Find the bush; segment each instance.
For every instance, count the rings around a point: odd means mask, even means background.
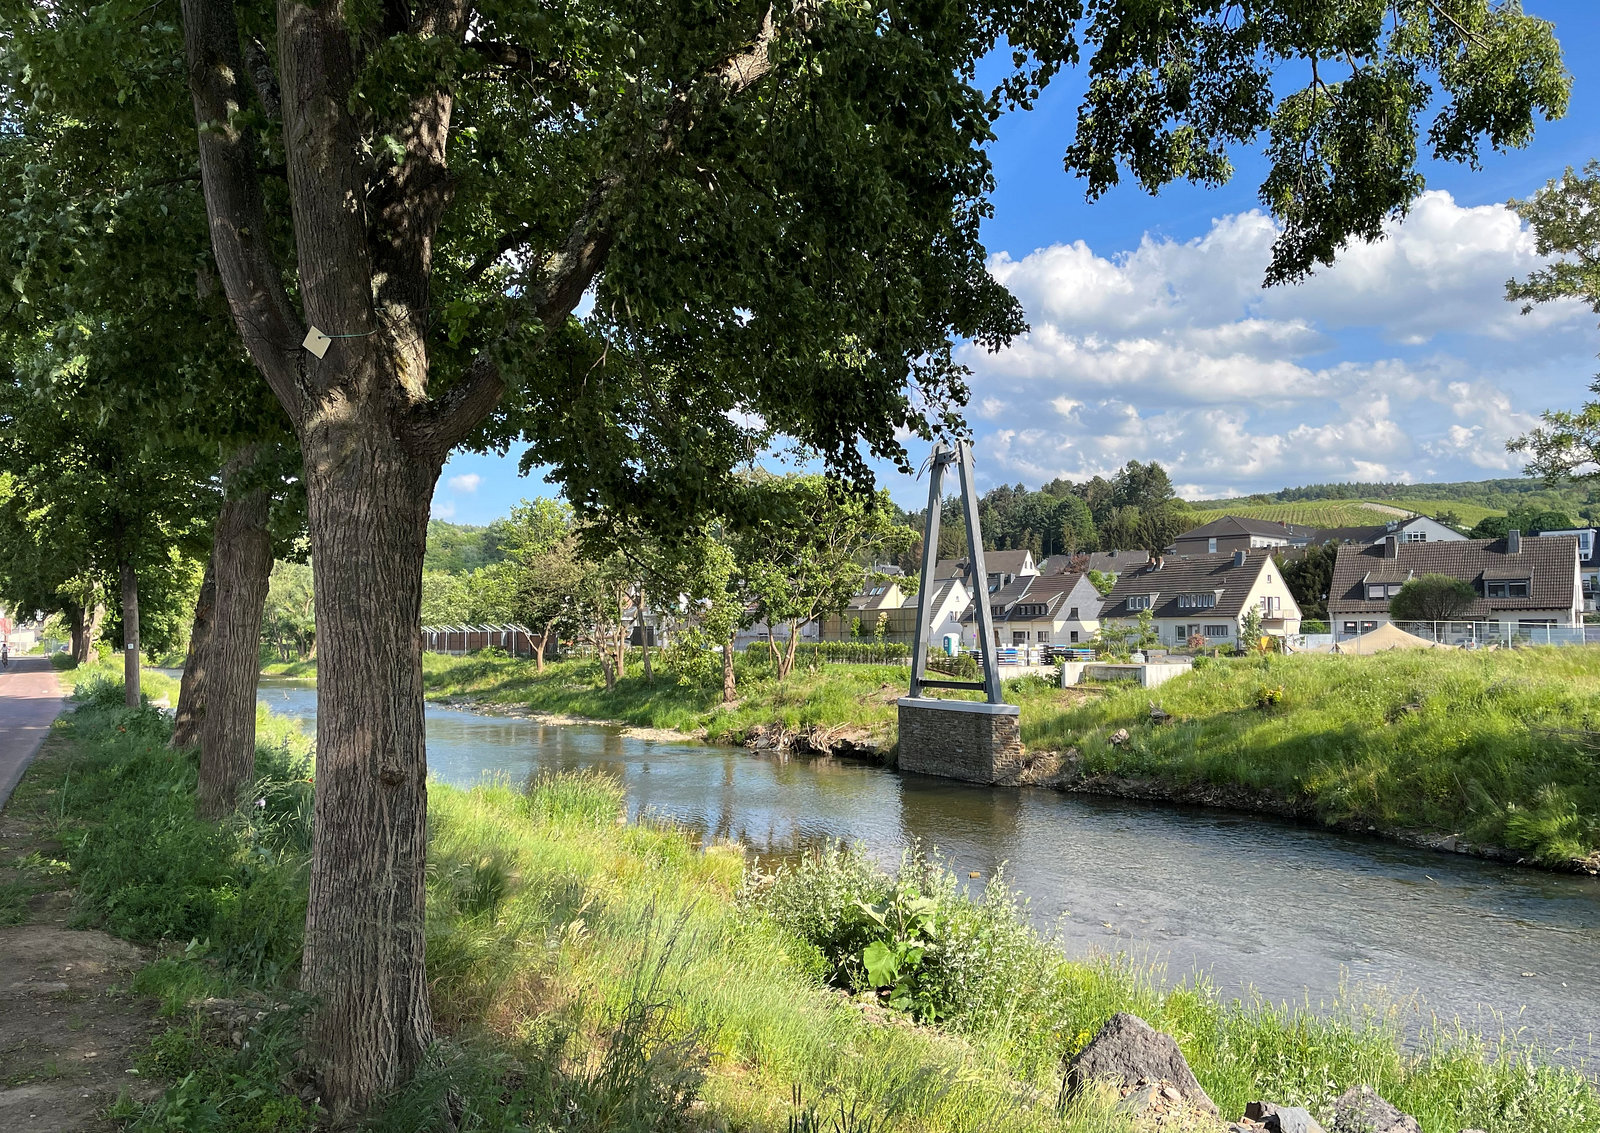
[[[1041,983],[1057,955],[1027,923],[1019,902],[1000,875],[990,880],[980,901],[968,901],[954,874],[935,859],[908,853],[892,878],[857,849],[832,846],[772,875],[749,880],[740,899],[814,946],[825,959],[831,984],[858,992],[873,988],[888,1005],[925,1021],[943,1020],[971,1034],[994,1024]]]
[[[58,651],[50,655],[50,663],[53,669],[60,671],[76,669],[79,663],[75,657],[68,651]]]
[[[885,663],[910,658],[911,647],[903,643],[867,641],[830,641],[804,644],[797,647],[796,662],[814,661],[856,663]]]
[[[1300,632],[1303,634],[1322,635],[1330,632],[1329,622],[1317,619],[1303,619],[1300,625]]]

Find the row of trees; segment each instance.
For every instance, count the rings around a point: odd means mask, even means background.
[[[0,7],[0,253],[8,257],[3,349],[7,490],[20,550],[4,566],[7,598],[81,614],[119,604],[134,696],[139,629],[177,555],[203,569],[181,703],[200,740],[201,807],[220,816],[252,773],[256,656],[272,558],[310,553],[319,675],[314,839],[301,980],[312,1004],[307,1036],[325,1099],[340,1120],[398,1087],[420,1067],[434,1040],[424,956],[426,805],[420,642],[424,539],[434,485],[452,449],[519,444],[562,485],[591,556],[712,564],[750,539],[774,552],[745,579],[804,574],[835,548],[827,532],[782,553],[774,531],[800,527],[809,503],[742,481],[753,456],[783,436],[811,447],[837,477],[864,484],[872,455],[911,471],[904,439],[959,431],[967,389],[956,343],[996,350],[1025,328],[1018,304],[989,273],[979,234],[993,180],[986,148],[1000,113],[1030,106],[1060,69],[1084,59],[1094,75],[1065,162],[1098,196],[1129,170],[1145,188],[1228,177],[1227,147],[1266,135],[1264,201],[1282,225],[1267,279],[1297,280],[1353,238],[1373,239],[1423,188],[1415,169],[1420,107],[1438,108],[1428,139],[1436,156],[1475,161],[1479,137],[1516,145],[1567,101],[1566,79],[1549,25],[1484,0],[1392,7],[1363,0],[1330,20],[1289,18],[1301,5],[1098,5],[1010,0],[874,8],[816,0],[720,4],[583,0],[549,9],[498,0],[340,5],[189,0],[175,7],[90,0],[80,5]],[[1284,91],[1281,63],[1309,59],[1305,89]],[[619,603],[639,568],[602,577]],[[1010,68],[978,67],[1004,41]]]

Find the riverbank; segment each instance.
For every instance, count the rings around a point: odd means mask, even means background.
[[[1368,657],[1290,656],[1211,663],[1152,692],[1129,686],[1060,690],[1034,677],[1006,683],[1007,699],[1020,705],[1023,742],[1035,761],[1028,781],[1061,790],[1226,807],[1306,820],[1438,848],[1561,869],[1600,869],[1600,648],[1570,647],[1476,652],[1391,652]],[[743,681],[738,703],[723,706],[716,691],[659,671],[653,683],[633,674],[606,691],[597,665],[581,661],[554,663],[539,675],[532,663],[501,657],[425,656],[428,695],[488,711],[627,725],[698,740],[891,759],[896,739],[895,702],[904,688],[904,667],[831,665],[796,672],[782,685],[758,669]]]
[[[757,875],[734,846],[699,847],[676,829],[619,822],[621,789],[598,775],[542,777],[526,795],[503,785],[430,789],[429,962],[435,1016],[444,1035],[441,1067],[392,1100],[378,1128],[418,1129],[449,1094],[474,1127],[615,1129],[782,1129],[812,1104],[825,1122],[841,1103],[894,1129],[1125,1130],[1105,1099],[1090,1098],[1066,1116],[1055,1111],[1060,1064],[1118,1011],[1133,1011],[1175,1036],[1209,1095],[1232,1117],[1257,1096],[1305,1104],[1325,1118],[1332,1098],[1351,1085],[1371,1085],[1434,1133],[1474,1126],[1495,1133],[1555,1133],[1600,1123],[1600,1094],[1579,1073],[1547,1066],[1508,1045],[1449,1029],[1408,1034],[1395,1006],[1347,1004],[1321,1015],[1225,1001],[1205,985],[1173,986],[1124,958],[1073,963],[1028,928],[1004,885],[991,884],[981,906],[968,903],[947,871],[915,863],[895,881],[860,859],[833,853],[776,876]],[[81,919],[158,953],[132,984],[170,1023],[137,1057],[141,1074],[171,1084],[147,1104],[129,1097],[113,1111],[136,1128],[181,1127],[184,1114],[215,1108],[211,1129],[311,1129],[316,1119],[311,1085],[297,1076],[294,983],[303,914],[310,785],[299,748],[274,735],[262,752],[259,806],[215,829],[193,819],[194,757],[165,751],[166,719],[119,708],[120,688],[84,685],[82,708],[60,726],[55,754],[35,766],[20,800],[53,822]],[[916,965],[906,1013],[850,993],[862,978],[860,937],[873,931],[854,900],[904,907],[925,896],[936,959]]]

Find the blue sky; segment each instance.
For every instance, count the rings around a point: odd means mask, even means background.
[[[1072,75],[1052,88],[1034,111],[1003,119],[992,154],[996,172],[995,214],[983,230],[993,270],[1024,303],[1032,330],[1001,355],[968,352],[979,486],[1105,474],[1130,459],[1161,461],[1185,496],[1217,496],[1338,480],[1467,480],[1519,474],[1503,442],[1526,429],[1542,408],[1577,403],[1595,372],[1600,335],[1594,314],[1574,303],[1524,316],[1502,298],[1504,281],[1534,266],[1530,235],[1502,205],[1600,153],[1600,4],[1595,0],[1524,0],[1524,8],[1555,23],[1574,82],[1571,106],[1563,121],[1542,124],[1527,150],[1484,154],[1481,170],[1432,161],[1423,166],[1429,192],[1383,243],[1359,247],[1305,284],[1262,292],[1260,282],[1273,232],[1255,197],[1264,166],[1253,152],[1238,153],[1236,178],[1218,191],[1176,184],[1155,198],[1125,184],[1091,205],[1061,167],[1082,85]],[[460,453],[447,466],[434,502],[434,516],[478,524],[505,514],[516,500],[555,491],[538,476],[518,477],[515,450],[506,458]],[[881,481],[902,504],[919,507],[925,488],[885,467]]]

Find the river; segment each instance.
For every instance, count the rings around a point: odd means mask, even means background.
[[[962,877],[977,871],[980,885],[1000,868],[1029,902],[1032,915],[1071,955],[1121,950],[1139,960],[1163,962],[1173,980],[1201,971],[1225,992],[1321,1007],[1340,997],[1403,1003],[1413,1018],[1456,1019],[1487,1035],[1514,1034],[1570,1063],[1600,1064],[1600,879],[1521,869],[1233,812],[1101,800],[1034,789],[994,789],[890,772],[851,762],[776,759],[729,748],[645,741],[601,726],[551,726],[431,705],[426,709],[430,775],[445,783],[470,787],[488,773],[521,782],[540,770],[595,768],[624,782],[630,813],[669,817],[705,837],[739,840],[761,855],[782,857],[835,838],[858,843],[891,866],[913,843],[936,849]],[[314,733],[315,689],[306,683],[262,681],[261,701]]]

